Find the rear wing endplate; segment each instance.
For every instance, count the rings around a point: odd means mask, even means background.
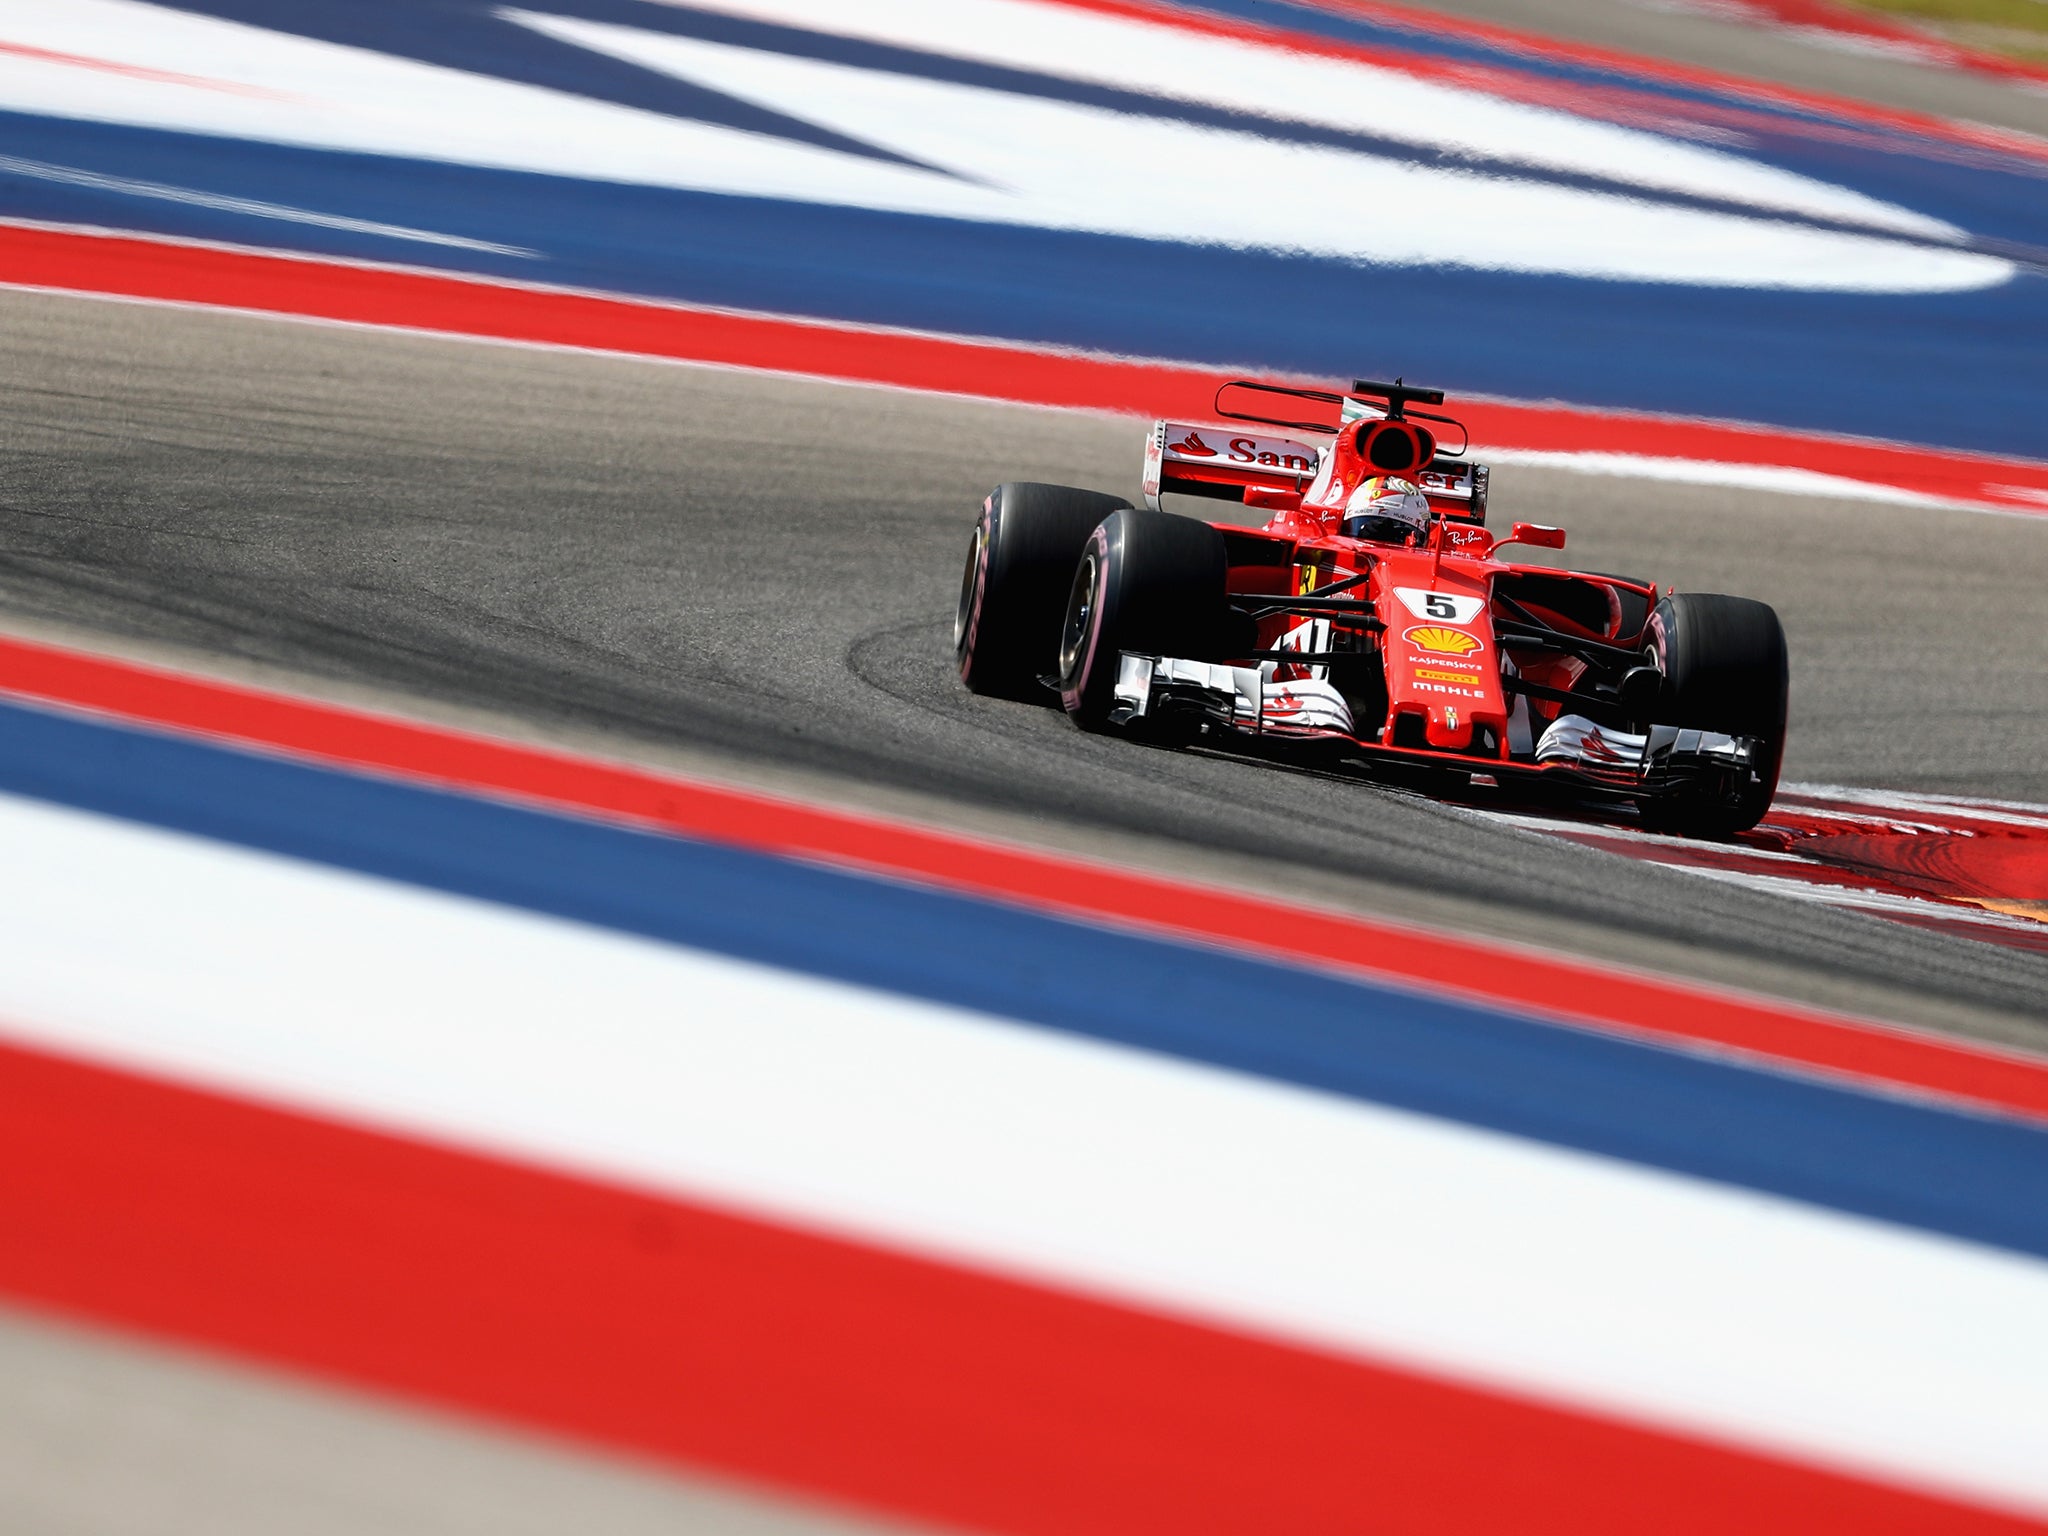
[[[1434,509],[1449,519],[1480,524],[1485,522],[1489,475],[1488,465],[1459,459],[1447,459],[1440,455],[1414,477]]]

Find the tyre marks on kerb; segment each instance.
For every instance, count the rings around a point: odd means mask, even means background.
[[[2048,954],[2048,806],[1800,784],[1782,789],[1772,811],[1757,828],[1727,842],[1710,842],[1663,836],[1591,819],[1482,809],[1479,816],[1693,874],[1868,914],[1974,940]]]

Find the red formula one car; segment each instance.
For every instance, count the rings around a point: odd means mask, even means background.
[[[1374,773],[1631,805],[1650,828],[1720,836],[1755,825],[1774,796],[1786,733],[1788,668],[1784,634],[1774,610],[1751,599],[1658,591],[1655,583],[1502,560],[1508,544],[1563,548],[1562,529],[1516,522],[1504,538],[1486,528],[1488,468],[1466,459],[1465,431],[1454,419],[1414,408],[1442,404],[1442,392],[1359,380],[1348,394],[1238,382],[1217,392],[1219,418],[1326,437],[1321,446],[1232,426],[1157,422],[1146,449],[1143,509],[1103,493],[1027,482],[1001,485],[984,502],[963,577],[954,637],[961,676],[975,692],[1059,701],[1081,728],[1139,733],[1152,739],[1304,753]],[[1272,513],[1262,529],[1214,524],[1161,509],[1163,492],[1222,498]],[[1303,420],[1226,407],[1228,401],[1323,418]],[[1461,436],[1455,453],[1438,442],[1446,426]]]

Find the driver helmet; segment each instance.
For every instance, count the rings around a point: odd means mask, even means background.
[[[1382,476],[1365,479],[1348,500],[1342,524],[1343,535],[1353,538],[1399,544],[1419,543],[1426,537],[1432,514],[1427,497],[1414,483],[1399,477]]]

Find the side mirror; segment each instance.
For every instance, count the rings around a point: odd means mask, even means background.
[[[1512,526],[1509,536],[1500,543],[1516,543],[1552,549],[1564,549],[1566,542],[1566,531],[1561,527],[1520,522],[1516,522]]]

